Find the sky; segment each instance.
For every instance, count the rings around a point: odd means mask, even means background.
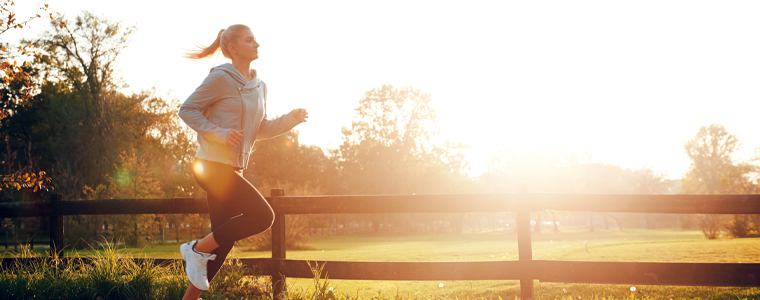
[[[223,57],[196,62],[181,57],[185,50],[212,43],[219,30],[233,24],[249,24],[259,43],[259,59],[251,64],[268,86],[268,115],[282,115],[299,106],[309,110],[310,120],[298,126],[300,142],[331,149],[341,144],[341,126],[350,126],[355,107],[367,91],[388,84],[415,87],[433,96],[442,133],[452,141],[468,143],[473,176],[485,171],[489,158],[501,149],[559,148],[577,152],[591,152],[593,160],[633,168],[649,167],[676,180],[688,171],[689,161],[682,147],[703,126],[721,123],[744,144],[736,159],[749,160],[760,145],[760,101],[760,1],[450,1],[137,1],[121,2],[85,0],[48,0],[51,9],[72,18],[85,9],[105,17],[138,26],[131,44],[119,59],[118,72],[134,92],[155,87],[162,96],[184,100],[202,81],[212,66],[227,62]],[[2,35],[4,43],[45,30],[48,22],[38,21],[30,29]],[[19,15],[33,12],[37,5],[33,0],[16,3]]]

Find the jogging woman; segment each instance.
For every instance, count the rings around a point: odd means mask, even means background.
[[[272,120],[266,120],[267,87],[254,70],[250,69],[250,63],[258,58],[258,44],[250,28],[244,25],[233,25],[220,31],[212,45],[186,55],[192,59],[201,59],[212,56],[220,49],[225,57],[229,58],[232,62],[215,67],[196,90],[186,99],[178,113],[185,123],[198,133],[199,148],[193,164],[194,176],[199,185],[207,192],[208,206],[212,232],[201,240],[188,242],[180,246],[181,255],[186,262],[186,271],[190,284],[183,299],[198,299],[201,293],[209,288],[209,281],[213,279],[236,241],[263,232],[273,224],[274,212],[265,199],[242,175],[242,171],[247,165],[255,141],[283,134],[308,118],[306,109],[296,109],[285,115]]]

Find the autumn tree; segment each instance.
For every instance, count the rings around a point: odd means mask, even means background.
[[[36,91],[38,83],[35,79],[34,69],[32,65],[32,61],[40,58],[42,53],[31,42],[23,42],[15,47],[7,43],[0,43],[0,108],[0,119],[5,118],[14,111],[17,107],[25,105],[27,100],[31,98]],[[17,30],[29,27],[29,23],[36,19],[48,17],[53,21],[59,15],[53,13],[47,4],[38,8],[36,12],[19,20],[15,11],[15,2],[11,0],[0,0],[0,36],[12,30]]]
[[[108,187],[113,185],[109,179],[117,178],[120,172],[137,172],[144,163],[156,181],[149,193],[136,193],[134,197],[201,197],[200,189],[192,178],[192,162],[197,146],[193,135],[175,114],[181,103],[177,100],[168,100],[158,96],[155,90],[147,90],[129,95],[119,92],[120,80],[115,74],[118,55],[125,47],[133,28],[85,12],[67,25],[53,27],[34,43],[46,50],[47,59],[41,59],[34,65],[42,81],[39,87],[39,93],[30,98],[29,105],[17,108],[13,115],[1,120],[0,136],[5,137],[3,146],[4,166],[10,173],[30,164],[42,170],[55,170],[54,184],[57,191],[63,194],[65,199],[102,199],[124,194],[113,189],[98,190],[99,186]],[[184,224],[193,224],[199,235],[203,230],[203,216],[170,215],[158,221],[178,228]],[[104,220],[81,220],[81,230],[89,236],[96,235]],[[121,156],[139,155],[140,163],[126,164]],[[4,191],[3,199],[11,199],[16,197]],[[74,232],[74,226],[67,225],[67,232]]]
[[[39,91],[38,68],[34,67],[32,62],[40,59],[42,55],[41,51],[29,42],[22,41],[18,46],[13,46],[9,43],[0,43],[0,120],[4,119],[13,114],[20,108],[28,106],[30,98]],[[25,193],[36,193],[42,190],[46,191],[52,188],[50,176],[44,171],[37,168],[32,164],[19,164],[14,166],[7,161],[17,159],[17,153],[6,147],[3,159],[5,166],[0,181],[0,189],[5,189],[4,194],[9,189],[21,190]],[[38,8],[36,12],[19,20],[15,11],[15,2],[10,0],[0,0],[0,36],[12,30],[17,30],[29,27],[29,23],[36,19],[40,19],[46,14],[53,22],[55,13],[50,10],[47,4]],[[7,144],[9,136],[4,137]]]

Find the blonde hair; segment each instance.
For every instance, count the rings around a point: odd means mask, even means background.
[[[199,46],[197,51],[190,51],[183,56],[187,58],[199,60],[204,59],[213,55],[220,49],[225,57],[232,59],[229,50],[229,44],[238,40],[242,32],[246,30],[251,30],[248,26],[240,24],[230,25],[227,29],[220,30],[215,41],[209,47]]]

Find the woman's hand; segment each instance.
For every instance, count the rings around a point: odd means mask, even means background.
[[[305,110],[307,109],[299,108],[297,109],[295,109],[291,112],[296,119],[299,123],[306,122],[308,118],[308,112]]]
[[[243,131],[236,130],[234,129],[230,129],[225,140],[225,142],[227,145],[236,147],[242,141],[243,135]]]

